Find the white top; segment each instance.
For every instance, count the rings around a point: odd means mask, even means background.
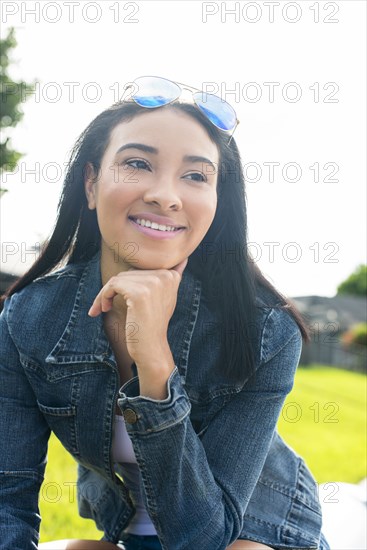
[[[123,481],[130,492],[130,495],[137,512],[124,532],[139,535],[156,535],[157,533],[144,505],[142,491],[142,481],[140,471],[137,463],[132,444],[127,432],[123,416],[119,415],[115,415],[115,426],[112,449],[112,456],[115,463],[118,463],[122,472]]]

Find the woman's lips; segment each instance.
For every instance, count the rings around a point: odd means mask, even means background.
[[[177,230],[173,231],[162,231],[141,226],[133,220],[134,219],[129,218],[129,222],[133,225],[135,229],[148,236],[152,238],[160,240],[165,239],[170,239],[174,238],[185,230],[185,228],[181,228]]]

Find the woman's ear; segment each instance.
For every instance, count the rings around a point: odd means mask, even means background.
[[[84,175],[84,184],[87,201],[89,210],[92,210],[96,208],[96,175],[92,165],[89,161],[85,166]]]

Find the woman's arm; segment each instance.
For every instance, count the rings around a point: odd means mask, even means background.
[[[223,550],[237,539],[241,532],[243,516],[264,464],[284,400],[292,388],[302,346],[301,334],[295,324],[289,323],[275,354],[272,345],[274,331],[279,331],[286,313],[273,311],[267,318],[262,334],[263,350],[261,361],[255,377],[249,380],[241,391],[233,396],[212,420],[202,438],[195,433],[189,417],[191,407],[177,368],[172,372],[167,385],[168,397],[160,401],[139,396],[139,385],[136,379],[125,384],[120,391],[119,405],[127,420],[126,424],[142,475],[147,508],[160,536],[164,550],[191,550],[196,547],[205,550]]]
[[[180,374],[165,346],[168,324],[175,308],[182,269],[181,264],[178,270],[128,270],[110,278],[98,294],[89,312],[93,317],[103,312],[120,319],[123,327],[137,326],[139,330],[136,338],[130,341],[126,332],[128,353],[136,362],[138,377],[122,386],[119,404],[124,416],[142,476],[147,509],[160,537],[164,550],[180,550],[196,548],[203,550],[224,550],[237,539],[242,530],[243,516],[267,456],[280,411],[286,396],[291,389],[301,350],[301,335],[297,326],[285,312],[271,311],[263,324],[261,338],[261,355],[256,375],[249,380],[240,392],[230,397],[228,403],[215,415],[201,439],[195,432],[190,420],[191,403],[183,385]],[[148,391],[154,385],[154,392]]]
[[[11,309],[10,305],[11,301],[7,300],[0,318],[0,429],[0,549],[9,550],[28,550],[37,548],[40,519],[38,504],[38,495],[43,478],[46,461],[47,443],[50,431],[37,406],[36,398],[23,370],[18,352],[9,333],[7,318]]]

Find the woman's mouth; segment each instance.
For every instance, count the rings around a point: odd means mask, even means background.
[[[142,233],[155,239],[171,239],[184,231],[185,229],[184,227],[180,228],[173,228],[169,226],[162,225],[158,225],[157,223],[146,220],[137,220],[133,218],[128,218],[130,223],[134,226],[134,228]]]

